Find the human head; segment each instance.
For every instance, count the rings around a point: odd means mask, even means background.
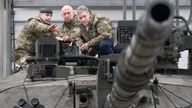
[[[43,21],[44,22],[48,24],[52,23],[51,22],[52,15],[53,13],[52,9],[46,8],[41,8],[39,12],[39,16]]]
[[[61,15],[64,19],[65,22],[71,22],[69,21],[73,20],[74,16],[74,11],[72,7],[68,5],[67,5],[63,6],[63,8],[61,10]]]
[[[90,23],[91,19],[91,15],[90,11],[86,6],[82,5],[83,6],[79,6],[77,9],[77,16],[79,20],[82,25],[86,26]]]

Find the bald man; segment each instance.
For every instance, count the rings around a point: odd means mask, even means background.
[[[60,26],[57,27],[57,29],[59,36],[55,38],[58,40],[66,42],[75,42],[76,45],[79,46],[78,44],[81,43],[80,34],[79,22],[74,11],[72,7],[68,5],[65,5],[61,10],[61,15],[64,19],[64,23]]]

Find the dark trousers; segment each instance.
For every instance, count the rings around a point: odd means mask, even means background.
[[[120,53],[121,51],[121,49],[114,47],[113,42],[113,40],[111,39],[105,39],[107,40],[103,40],[100,42],[99,43],[100,54],[102,55],[106,55],[114,53]]]

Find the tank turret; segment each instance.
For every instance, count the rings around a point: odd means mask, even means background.
[[[163,0],[156,0],[154,1],[150,1],[146,9],[146,13],[144,13],[138,23],[136,30],[136,32],[131,41],[131,43],[121,54],[118,63],[117,69],[115,72],[115,77],[113,85],[111,92],[107,97],[107,99],[106,108],[129,108],[132,102],[138,91],[142,89],[148,84],[149,80],[152,76],[154,71],[154,66],[156,58],[163,45],[165,40],[170,36],[172,23],[173,21],[173,8],[171,4],[167,1]]]

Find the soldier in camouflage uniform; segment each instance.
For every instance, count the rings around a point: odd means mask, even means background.
[[[38,16],[34,18],[29,18],[26,22],[19,36],[17,37],[16,42],[16,47],[14,53],[14,59],[16,63],[22,67],[25,66],[26,68],[26,58],[30,57],[31,56],[35,56],[35,43],[40,37],[47,36],[52,36],[55,31],[56,25],[51,25],[50,20],[51,22],[52,14],[52,10],[47,8],[42,8],[40,11]]]
[[[72,7],[68,5],[65,5],[61,10],[61,15],[64,19],[64,23],[61,25],[57,27],[58,34],[58,38],[57,36],[56,39],[65,42],[63,43],[71,42],[75,42],[76,45],[80,45],[78,44],[81,43],[80,34],[79,22],[74,11]],[[68,44],[63,44],[66,45],[70,45]]]
[[[91,52],[96,50],[97,52],[99,49],[99,53],[103,55],[105,55],[109,54],[114,53],[115,49],[113,45],[113,41],[112,38],[114,33],[114,29],[113,29],[111,21],[105,17],[93,13],[85,6],[81,6],[77,8],[77,15],[79,20],[81,24],[80,29],[81,27],[81,33],[84,43],[83,42],[80,46],[80,50],[83,52]]]

